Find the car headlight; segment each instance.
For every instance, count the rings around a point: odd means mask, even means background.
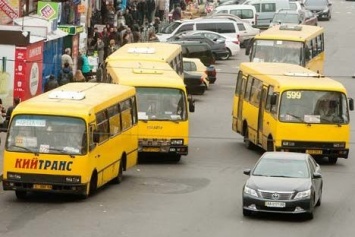
[[[258,197],[256,190],[250,188],[246,186],[244,188],[244,193],[248,194],[255,197]]]
[[[329,9],[327,9],[329,8],[325,9],[324,8],[323,13],[328,13]]]
[[[310,198],[311,194],[311,190],[305,190],[307,191],[298,192],[294,198],[295,199],[303,199]]]
[[[171,145],[183,145],[183,139],[172,139],[171,141]]]
[[[79,176],[73,176],[71,177],[65,177],[65,181],[68,183],[81,183],[81,177]]]

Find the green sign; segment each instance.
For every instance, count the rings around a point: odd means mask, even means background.
[[[47,19],[48,20],[54,20],[59,18],[61,16],[57,13],[61,12],[61,3],[54,2],[50,2],[38,1],[37,10],[37,14]]]
[[[79,33],[84,32],[84,30],[83,26],[79,25],[81,26],[65,25],[59,25],[58,28],[63,31],[69,34],[70,35],[75,35]]]

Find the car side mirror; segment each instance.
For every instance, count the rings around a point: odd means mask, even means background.
[[[243,173],[246,175],[250,175],[251,171],[251,169],[245,169],[244,171],[243,169]]]
[[[322,178],[322,175],[319,173],[313,173],[313,178],[318,179]]]

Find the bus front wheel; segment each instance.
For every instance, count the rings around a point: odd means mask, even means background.
[[[22,200],[26,199],[27,197],[27,192],[25,191],[18,191],[16,190],[15,192],[17,199]]]
[[[113,183],[116,184],[120,184],[122,182],[123,178],[123,165],[122,158],[119,164],[118,172],[117,176],[113,179]]]
[[[337,163],[338,157],[328,157],[328,162],[331,164],[336,164]]]

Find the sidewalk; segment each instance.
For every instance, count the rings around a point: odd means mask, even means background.
[[[2,132],[0,134],[0,182],[2,181],[3,175],[3,154],[5,141],[6,135],[6,133]]]

